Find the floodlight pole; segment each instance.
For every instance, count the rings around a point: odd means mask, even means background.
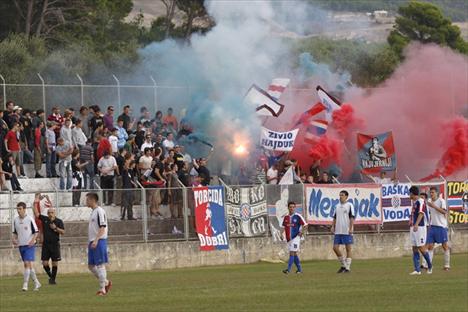
[[[42,87],[42,98],[44,114],[44,122],[47,121],[45,120],[47,115],[46,106],[46,101],[45,86],[45,82],[40,73],[37,73],[37,75],[41,81]]]
[[[81,94],[81,106],[84,106],[84,90],[83,81],[79,74],[76,74],[76,75],[80,82]]]
[[[4,110],[6,110],[6,82],[3,76],[0,73],[0,78],[2,81],[3,89],[2,87],[3,91],[3,100]]]
[[[121,99],[120,86],[120,82],[118,78],[113,74],[114,75],[112,75],[117,84],[117,90],[118,106],[118,111],[120,114],[121,108]]]

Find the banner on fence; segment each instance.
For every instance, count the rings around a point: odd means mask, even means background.
[[[381,224],[383,220],[382,205],[381,194],[382,190],[380,185],[372,184],[341,184],[337,185],[323,185],[319,186],[313,185],[306,185],[306,194],[307,222],[310,224],[324,224],[328,225],[332,224],[333,217],[336,206],[339,202],[339,191],[346,190],[349,194],[348,201],[354,205],[355,218],[355,224]]]
[[[267,190],[268,196],[267,200],[268,210],[268,217],[271,234],[274,242],[282,242],[281,238],[283,217],[288,214],[288,202],[292,201],[296,203],[296,212],[300,214],[304,217],[303,200],[304,189],[302,184],[298,184],[294,185],[267,185]]]
[[[267,234],[267,209],[265,189],[265,185],[257,185],[259,186],[245,187],[234,187],[226,186],[226,209],[227,213],[230,237],[249,237]]]
[[[295,139],[297,135],[299,129],[297,129],[285,132],[279,132],[275,131],[262,127],[261,132],[261,138],[260,142],[262,147],[269,150],[282,151],[292,151],[294,144]]]
[[[223,186],[209,186],[207,187],[198,187],[193,189],[195,205],[195,215],[196,229],[200,242],[200,250],[205,251],[220,249],[229,249],[225,219]]]
[[[376,135],[357,134],[357,142],[359,163],[362,173],[367,174],[379,172],[383,170],[386,171],[391,171],[396,169],[396,157],[392,132],[388,132]]]
[[[412,185],[408,183],[399,183],[397,184],[382,184],[382,203],[384,218],[384,222],[408,221],[410,217],[412,205],[411,200],[409,196],[409,189]]]
[[[461,181],[448,181],[447,184],[447,202],[450,212],[449,220],[451,224],[464,224],[468,223],[468,181],[463,182]]]

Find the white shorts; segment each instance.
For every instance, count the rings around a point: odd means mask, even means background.
[[[415,232],[413,231],[413,227],[410,227],[410,239],[412,246],[418,246],[416,247],[424,246],[426,243],[427,234],[427,230],[426,226],[418,226],[418,230]]]
[[[288,245],[288,250],[291,252],[296,252],[300,250],[300,236],[296,236],[295,238],[291,240],[287,243]]]

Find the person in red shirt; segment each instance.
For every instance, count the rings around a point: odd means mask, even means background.
[[[60,113],[60,109],[58,107],[54,107],[53,106],[51,115],[48,116],[47,120],[50,121],[54,121],[56,124],[56,126],[54,130],[56,134],[56,135],[57,140],[60,136],[60,131],[62,126],[64,122],[64,118],[63,117]]]
[[[20,170],[20,156],[19,158],[20,146],[18,137],[19,127],[19,123],[15,123],[12,128],[7,134],[5,137],[4,142],[6,150],[7,153],[11,153],[13,159],[16,166],[16,171],[17,175],[19,175],[21,171]]]
[[[173,110],[172,108],[168,108],[167,115],[163,117],[163,124],[170,125],[168,124],[172,123],[173,129],[177,131],[178,129],[178,123],[177,119],[173,114]]]
[[[104,151],[109,151],[109,154],[112,155],[112,148],[110,143],[108,139],[107,138],[107,133],[105,133],[101,136],[100,137],[99,142],[97,147],[97,151],[96,153],[97,159],[101,159],[104,154]]]

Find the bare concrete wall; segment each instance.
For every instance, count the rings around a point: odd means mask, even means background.
[[[269,237],[262,238],[230,239],[230,250],[203,252],[199,251],[199,241],[193,241],[146,243],[133,243],[111,244],[109,248],[109,271],[126,271],[149,270],[215,265],[253,263],[264,259],[273,260],[286,259],[287,251],[284,244],[277,244]],[[353,249],[354,259],[364,259],[409,256],[411,248],[408,233],[386,233],[384,234],[354,234],[355,243]],[[301,258],[305,260],[322,259],[335,259],[332,249],[332,235],[322,235],[320,236],[308,236],[302,245]],[[87,272],[87,246],[71,245],[62,247],[62,259],[59,270],[60,273],[78,273]],[[0,249],[0,276],[7,276],[22,273],[22,266],[18,249]],[[452,253],[468,253],[468,231],[451,232],[451,243]],[[40,262],[40,248],[37,248],[35,266],[37,271],[42,273]]]

